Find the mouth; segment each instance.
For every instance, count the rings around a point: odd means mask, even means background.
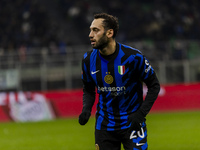
[[[91,45],[93,45],[97,42],[94,40],[89,40],[91,41]]]

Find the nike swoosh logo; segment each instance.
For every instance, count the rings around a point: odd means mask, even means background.
[[[145,144],[146,143],[136,143],[136,146],[141,146]]]
[[[92,76],[94,74],[95,74],[101,70],[96,70],[98,71],[93,71],[95,72],[91,71]]]

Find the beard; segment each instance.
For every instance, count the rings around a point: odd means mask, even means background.
[[[96,42],[96,45],[93,45],[93,48],[97,49],[102,50],[107,46],[109,42],[105,32],[104,33],[100,39]]]

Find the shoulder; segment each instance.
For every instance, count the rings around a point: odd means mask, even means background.
[[[121,45],[121,49],[125,54],[134,55],[142,55],[142,52],[139,50],[130,46],[122,44],[119,43],[120,47]]]
[[[130,46],[125,45],[123,44],[119,44],[120,46],[121,52],[122,50],[124,57],[123,55],[124,59],[130,58],[132,61],[141,61],[142,60],[144,56],[141,51],[137,49]]]
[[[86,52],[83,56],[82,60],[85,61],[91,60],[90,59],[90,57],[95,57],[93,56],[97,55],[97,49],[93,49],[90,51]]]

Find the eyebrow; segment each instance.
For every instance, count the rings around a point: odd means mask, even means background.
[[[90,27],[90,30],[96,30],[94,29],[101,30],[99,28],[95,27]]]

